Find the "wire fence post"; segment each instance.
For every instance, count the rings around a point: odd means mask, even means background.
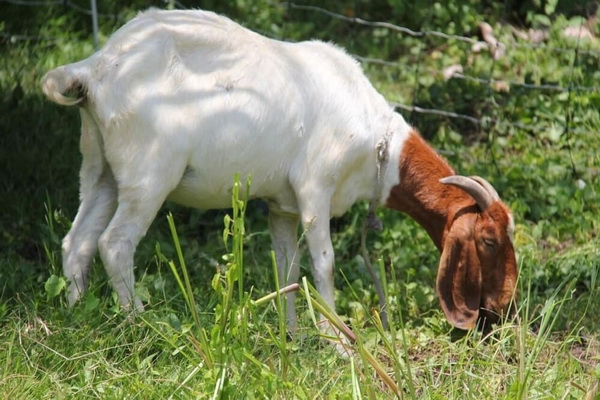
[[[96,0],[91,0],[91,6],[92,22],[93,26],[94,46],[94,50],[98,50],[99,46],[98,31],[99,31],[98,26],[98,18],[97,5]]]
[[[573,109],[572,106],[572,89],[575,76],[574,70],[577,64],[581,39],[581,31],[584,24],[584,20],[581,20],[577,36],[577,41],[574,50],[573,60],[571,66],[571,75],[567,93],[568,95],[567,100],[565,120],[565,126],[563,134],[566,136],[566,145],[569,155],[571,167],[571,174],[574,179],[580,179],[575,163],[572,152],[571,139],[571,122]]]

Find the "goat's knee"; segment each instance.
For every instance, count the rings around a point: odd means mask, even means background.
[[[311,255],[313,278],[317,289],[321,295],[326,301],[333,311],[335,310],[334,299],[334,253],[332,245],[328,235],[329,233],[327,228],[318,227],[312,228],[316,231],[308,231],[307,238],[309,249]]]
[[[299,196],[300,202],[302,223],[306,232],[306,238],[311,258],[313,276],[316,288],[332,310],[335,310],[334,297],[334,286],[333,275],[334,253],[330,235],[330,218],[329,199],[322,196],[320,202],[316,202],[312,199],[318,198],[314,190]]]
[[[313,276],[315,285],[320,293],[327,302],[330,307],[334,310],[334,270],[333,266],[334,262],[334,258],[333,249],[321,250],[317,255],[312,257],[313,267]]]

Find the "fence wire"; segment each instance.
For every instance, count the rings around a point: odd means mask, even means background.
[[[287,7],[293,9],[320,13],[336,19],[348,22],[371,27],[380,27],[389,29],[415,37],[425,37],[429,36],[443,39],[460,41],[472,44],[479,42],[479,40],[464,36],[459,35],[447,34],[443,32],[435,31],[415,31],[405,27],[386,22],[372,21],[365,20],[358,17],[350,17],[330,11],[322,7],[302,5],[290,2],[284,3],[273,4],[274,6]],[[550,46],[537,44],[512,42],[512,46],[518,48],[542,49],[548,51],[562,53],[572,53],[574,49],[562,48],[558,48]],[[579,50],[580,54],[587,54],[600,56],[600,51],[588,50]]]
[[[430,37],[447,41],[457,41],[466,43],[472,46],[481,41],[474,38],[446,33],[434,30],[417,31],[388,22],[372,21],[357,17],[351,17],[328,10],[322,7],[287,2],[273,5],[294,10],[321,14],[344,22],[374,28],[382,28],[387,29],[417,38],[425,38]],[[511,127],[533,133],[540,133],[548,130],[548,126],[539,123],[524,123],[495,118],[483,117],[476,117],[451,111],[432,108],[426,108],[399,101],[390,101],[394,107],[413,113],[435,115],[440,117],[467,121],[478,127],[497,126]],[[590,86],[572,85],[572,78],[568,87],[552,84],[536,84],[506,79],[492,79],[496,60],[492,58],[492,66],[487,77],[474,76],[460,72],[454,72],[450,78],[476,82],[487,86],[490,93],[488,99],[493,97],[491,92],[494,85],[499,84],[531,90],[541,91],[564,92],[568,94],[568,108],[572,107],[570,101],[572,92],[600,93],[600,86]],[[559,48],[547,45],[515,42],[501,43],[506,47],[518,48],[564,54],[573,54],[573,62],[571,70],[575,67],[578,55],[585,55],[600,58],[600,51],[590,50],[581,50],[579,39],[575,48]],[[431,68],[423,68],[419,59],[415,66],[408,66],[398,62],[352,54],[359,61],[364,64],[372,64],[398,68],[407,73],[444,75],[445,71]],[[585,132],[585,128],[574,128],[570,126],[570,116],[572,110],[568,109],[564,130],[568,140],[570,135]],[[413,96],[413,101],[417,99],[419,80],[415,79],[416,84]],[[573,163],[573,173],[577,175]]]
[[[477,44],[480,40],[465,36],[450,34],[436,30],[424,30],[418,31],[386,21],[373,21],[354,16],[350,17],[318,6],[300,4],[292,2],[267,2],[270,6],[307,13],[316,13],[349,24],[354,24],[374,29],[381,28],[419,39],[433,38],[437,40],[462,42],[472,46]],[[452,74],[450,78],[474,82],[488,86],[491,94],[493,85],[505,85],[526,90],[567,93],[568,97],[564,128],[567,136],[585,131],[583,128],[572,128],[571,123],[572,117],[571,102],[572,92],[600,93],[600,86],[584,86],[571,83],[567,86],[552,84],[536,84],[507,79],[496,79],[492,77],[494,70],[494,61],[487,77],[475,76],[458,71]],[[434,115],[445,118],[467,121],[478,127],[497,126],[510,127],[533,133],[546,131],[549,127],[539,123],[525,123],[483,116],[479,117],[436,108],[427,108],[403,102],[398,100],[390,99],[390,104],[395,107],[413,113]],[[90,25],[93,19],[105,18],[124,23],[118,14],[99,13],[94,9],[90,0],[90,9],[80,6],[68,0],[0,0],[2,2],[18,6],[29,7],[66,7],[91,17]],[[580,40],[574,48],[560,48],[538,43],[524,43],[514,40],[501,43],[507,48],[521,48],[533,51],[540,51],[564,54],[573,53],[573,62],[571,68],[575,68],[578,57],[584,55],[600,59],[600,51],[580,48]],[[422,66],[420,61],[414,66],[408,66],[395,61],[363,56],[359,54],[350,54],[364,65],[375,65],[401,69],[404,73],[437,75],[442,77],[446,71]],[[13,42],[22,41],[58,41],[57,37],[30,35],[16,33],[0,32],[0,40]],[[165,0],[170,6],[181,9],[190,9],[179,0]],[[419,80],[415,79],[415,86],[412,100],[415,101],[419,90]],[[97,44],[98,37],[96,32],[94,40]]]

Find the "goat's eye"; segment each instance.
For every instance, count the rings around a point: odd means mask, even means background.
[[[486,246],[493,247],[496,245],[496,241],[494,239],[490,238],[482,238],[483,242]]]

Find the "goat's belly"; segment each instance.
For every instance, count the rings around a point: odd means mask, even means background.
[[[215,192],[209,192],[205,190],[198,190],[198,188],[190,186],[184,186],[180,185],[172,192],[168,195],[167,200],[188,207],[203,209],[218,209],[231,207],[231,187],[228,189],[224,189],[223,193]]]
[[[212,209],[231,208],[234,180],[233,172],[230,179],[212,179],[198,175],[193,171],[187,171],[177,187],[168,196],[167,200],[184,206],[202,209]],[[264,177],[248,175],[252,177],[249,198],[261,198],[267,200],[279,210],[291,213],[297,213],[297,202],[289,183],[284,178]],[[240,198],[246,198],[246,176],[240,175]]]

